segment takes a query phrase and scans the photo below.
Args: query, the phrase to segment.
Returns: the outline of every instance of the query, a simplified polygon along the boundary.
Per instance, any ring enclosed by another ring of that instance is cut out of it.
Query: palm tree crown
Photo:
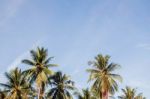
[[[25,99],[30,97],[29,94],[29,92],[31,92],[30,86],[27,82],[26,78],[25,78],[26,76],[22,74],[21,70],[20,70],[17,68],[13,70],[8,73],[6,71],[5,75],[7,79],[8,80],[6,84],[0,83],[0,87],[1,86],[5,88],[4,93],[6,92],[7,92],[7,97],[9,97],[9,99]],[[2,94],[4,95],[6,94]]]
[[[52,98],[53,99],[72,99],[72,96],[71,93],[68,91],[71,90],[73,91],[75,88],[74,86],[74,82],[69,79],[69,76],[66,76],[64,73],[64,75],[60,72],[56,72],[56,74],[50,77],[49,78],[49,83],[52,87],[47,94],[47,96]]]
[[[108,99],[108,91],[110,94],[114,94],[114,92],[118,90],[118,85],[116,81],[117,80],[122,81],[122,79],[120,75],[116,74],[113,73],[113,71],[119,67],[119,65],[114,63],[109,63],[110,56],[106,55],[107,56],[104,56],[100,54],[100,56],[99,54],[96,58],[95,56],[95,61],[89,63],[92,64],[93,68],[91,69],[86,70],[91,73],[90,74],[89,81],[94,80],[94,83],[92,87],[99,92],[100,96],[104,97],[101,99]]]
[[[136,94],[136,89],[134,88],[132,88],[128,86],[127,85],[125,89],[122,89],[123,95],[117,97],[120,99],[147,99],[144,97],[143,96],[141,93],[137,95]]]
[[[25,58],[22,62],[28,65],[33,66],[31,68],[23,72],[27,74],[28,74],[31,83],[36,82],[36,84],[38,88],[38,94],[39,96],[37,97],[41,98],[43,96],[44,92],[43,93],[45,85],[47,81],[49,75],[52,75],[53,73],[49,68],[49,67],[56,66],[58,65],[54,64],[49,64],[50,60],[54,57],[48,57],[48,53],[47,49],[41,48],[38,47],[37,50],[32,50],[30,51],[32,59],[30,60],[26,59]]]

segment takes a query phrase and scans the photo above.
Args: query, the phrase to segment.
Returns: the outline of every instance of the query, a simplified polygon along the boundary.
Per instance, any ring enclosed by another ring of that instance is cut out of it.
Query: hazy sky
[[[87,82],[88,78],[88,74],[85,70],[91,67],[87,64],[89,60],[93,60],[96,55],[100,53],[104,54],[109,54],[111,57],[111,61],[119,64],[123,67],[117,72],[123,76],[124,80],[120,87],[123,88],[127,85],[137,88],[138,92],[143,92],[146,97],[150,99],[150,77],[149,75],[150,65],[150,1],[149,0],[0,0],[0,70],[0,82],[4,82],[5,80],[2,74],[15,66],[19,66],[21,68],[25,68],[24,65],[20,64],[21,60],[29,57],[29,50],[34,48],[37,46],[43,46],[49,50],[49,56],[54,56],[52,63],[56,63],[60,65],[57,69],[61,70],[69,75],[71,75],[72,79],[76,81],[76,86],[79,88],[85,88],[88,86]]]

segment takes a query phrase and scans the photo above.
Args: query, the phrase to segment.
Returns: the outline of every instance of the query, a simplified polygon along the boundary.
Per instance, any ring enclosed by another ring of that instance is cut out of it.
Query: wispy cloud
[[[21,64],[21,61],[26,58],[29,54],[29,51],[28,51],[26,52],[25,52],[19,56],[9,65],[7,70],[10,71],[12,69],[13,69]]]
[[[8,66],[7,71],[8,71],[15,68],[16,67],[20,65],[22,60],[29,57],[30,53],[29,52],[30,50],[35,48],[40,45],[44,42],[44,39],[40,39],[40,40],[35,42],[31,47],[31,48],[26,51],[20,55]]]
[[[3,4],[4,6],[2,10],[0,10],[0,14],[1,12],[0,17],[0,26],[2,26],[6,24],[4,23],[8,23],[7,22],[10,18],[15,16],[18,10],[20,9],[21,5],[23,5],[26,0],[7,0],[9,1],[4,3],[6,4]]]
[[[146,43],[140,43],[139,45],[138,43],[136,47],[146,49],[146,50],[150,50],[150,44]]]

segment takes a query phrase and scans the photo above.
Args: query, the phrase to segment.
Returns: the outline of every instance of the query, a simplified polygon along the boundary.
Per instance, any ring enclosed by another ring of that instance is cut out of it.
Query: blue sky
[[[122,67],[118,72],[123,76],[124,80],[120,87],[121,88],[127,85],[138,88],[138,92],[143,92],[146,97],[150,99],[150,85],[150,78],[149,73],[150,67],[150,32],[150,1],[148,0],[41,0],[0,0],[0,45],[0,82],[6,81],[3,76],[3,72],[7,71],[15,66],[19,66],[21,68],[25,68],[24,65],[20,64],[21,60],[29,57],[29,50],[35,48],[38,46],[43,46],[49,49],[49,55],[55,57],[52,62],[61,65],[56,69],[61,70],[71,76],[76,82],[77,87],[82,88],[82,87],[86,88],[88,86],[87,81],[88,77],[88,73],[85,72],[86,68],[90,68],[87,63],[88,61],[93,59],[96,55],[100,53],[105,54],[109,54],[111,57],[111,61],[115,62],[121,65]]]

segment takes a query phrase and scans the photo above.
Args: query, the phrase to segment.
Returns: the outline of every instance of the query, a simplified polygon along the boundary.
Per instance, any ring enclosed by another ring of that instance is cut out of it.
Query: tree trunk
[[[38,99],[43,99],[44,90],[43,87],[40,87],[38,90]]]
[[[40,99],[43,99],[43,92],[44,94],[43,89],[41,86],[40,91]]]
[[[39,88],[38,97],[38,99],[43,99],[42,88]]]
[[[108,90],[106,93],[106,99],[108,99],[109,95],[108,97]]]
[[[102,99],[108,99],[108,91],[104,91],[106,92],[102,92]]]
[[[40,86],[38,89],[38,99],[40,99]]]
[[[102,99],[102,92],[100,92],[99,97],[101,99]]]

